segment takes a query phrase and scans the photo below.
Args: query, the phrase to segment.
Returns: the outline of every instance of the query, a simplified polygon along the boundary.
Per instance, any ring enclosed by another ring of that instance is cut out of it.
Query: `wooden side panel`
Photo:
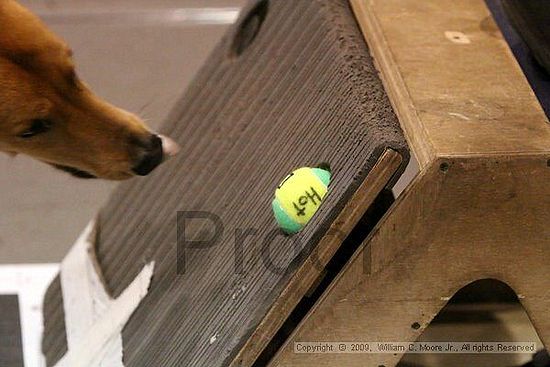
[[[438,164],[427,170],[398,201],[393,209],[379,225],[301,324],[270,366],[322,367],[329,366],[395,366],[403,354],[300,354],[294,352],[294,343],[328,341],[341,342],[407,342],[415,340],[455,292],[475,280],[489,278],[503,281],[518,293],[521,301],[545,345],[550,345],[550,318],[547,311],[550,306],[550,226],[550,188],[547,184],[550,174],[546,156],[526,156],[519,158],[502,156],[484,159],[459,158],[438,162],[450,165],[443,171]]]
[[[396,366],[402,353],[388,354],[295,354],[295,342],[364,342],[414,341],[455,292],[472,281],[485,278],[500,279],[515,290],[544,343],[550,345],[550,318],[547,311],[550,306],[550,226],[550,129],[548,122],[482,0],[428,0],[351,0],[357,16],[376,60],[393,105],[422,169],[420,174],[404,193],[306,317],[269,366],[324,366]]]
[[[541,152],[547,150],[550,137],[550,128],[546,117],[502,36],[483,0],[433,0],[427,1],[405,0],[351,0],[356,15],[376,61],[387,89],[411,147],[422,168],[438,156]]]

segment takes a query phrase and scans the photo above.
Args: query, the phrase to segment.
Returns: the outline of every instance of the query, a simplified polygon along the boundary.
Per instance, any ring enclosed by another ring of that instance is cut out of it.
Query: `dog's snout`
[[[133,172],[138,175],[144,176],[148,174],[152,171],[162,162],[164,158],[163,146],[162,139],[156,135],[152,135],[145,144],[140,144],[144,149],[144,153],[140,154],[141,158],[139,162],[132,168]]]

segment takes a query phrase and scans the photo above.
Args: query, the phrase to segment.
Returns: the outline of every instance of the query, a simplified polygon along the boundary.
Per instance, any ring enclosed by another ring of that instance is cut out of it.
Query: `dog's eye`
[[[29,128],[18,135],[19,137],[27,139],[37,135],[40,134],[44,133],[50,130],[53,124],[50,120],[46,119],[33,119],[31,125]]]

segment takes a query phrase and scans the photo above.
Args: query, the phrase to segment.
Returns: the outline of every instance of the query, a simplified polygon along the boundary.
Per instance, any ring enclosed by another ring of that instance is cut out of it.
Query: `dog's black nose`
[[[163,150],[162,141],[160,137],[156,135],[151,135],[148,144],[145,145],[145,154],[139,163],[135,166],[132,169],[134,173],[141,176],[145,176],[155,169],[163,160]]]

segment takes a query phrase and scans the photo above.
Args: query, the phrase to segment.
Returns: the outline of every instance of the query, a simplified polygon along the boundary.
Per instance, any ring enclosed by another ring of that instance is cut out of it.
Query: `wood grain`
[[[294,343],[323,341],[406,342],[416,340],[433,318],[459,289],[478,279],[498,279],[514,289],[545,346],[550,345],[550,318],[547,311],[550,306],[550,230],[548,224],[550,217],[550,138],[548,122],[482,0],[453,1],[449,0],[418,1],[400,0],[351,0],[360,24],[374,54],[384,82],[414,152],[420,162],[421,172],[366,240],[272,361],[270,366],[395,366],[403,354],[294,354]]]
[[[462,1],[444,0],[417,1],[413,0],[350,0],[382,76],[383,81],[411,147],[421,167],[425,167],[440,156],[546,152],[550,138],[550,127],[542,109],[485,4],[483,0],[466,0]]]
[[[408,342],[416,340],[453,295],[463,287],[478,279],[496,279],[509,285],[518,295],[537,332],[546,346],[550,345],[550,318],[547,311],[550,306],[550,229],[548,225],[550,218],[550,188],[547,183],[550,178],[550,168],[547,164],[548,154],[517,157],[501,156],[483,159],[460,158],[439,161],[421,174],[406,193],[400,197],[395,205],[305,318],[269,366],[323,367],[327,366],[395,366],[403,354],[294,354],[294,342],[356,341],[361,342]],[[451,164],[445,172],[440,169],[441,163]]]
[[[251,366],[270,340],[299,302],[314,285],[322,274],[325,267],[345,239],[374,201],[376,197],[392,178],[398,170],[404,158],[393,150],[389,150],[384,153],[332,224],[324,237],[320,241],[313,251],[297,270],[261,322],[256,328],[233,361],[232,366]]]

